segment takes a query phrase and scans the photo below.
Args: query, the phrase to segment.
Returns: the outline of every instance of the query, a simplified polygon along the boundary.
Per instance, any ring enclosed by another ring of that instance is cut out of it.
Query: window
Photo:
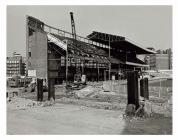
[[[29,48],[28,56],[31,57],[31,48]]]
[[[31,52],[28,52],[29,57],[31,57]]]

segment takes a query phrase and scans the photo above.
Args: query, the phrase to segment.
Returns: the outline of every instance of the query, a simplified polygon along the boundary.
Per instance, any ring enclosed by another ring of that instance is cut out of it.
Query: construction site
[[[74,13],[70,11],[69,15],[71,20],[71,32],[53,27],[34,17],[30,16],[26,16],[26,75],[23,80],[16,76],[7,81],[7,134],[13,135],[14,134],[119,134],[128,135],[132,134],[139,135],[147,134],[154,135],[172,135],[172,71],[152,71],[154,72],[145,71],[148,65],[136,56],[141,55],[153,54],[156,52],[142,47],[136,43],[125,37],[96,31],[94,31],[85,38],[77,34],[74,19]]]

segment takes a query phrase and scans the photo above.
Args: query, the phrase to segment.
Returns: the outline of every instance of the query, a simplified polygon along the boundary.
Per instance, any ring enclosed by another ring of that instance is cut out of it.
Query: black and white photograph
[[[173,135],[173,104],[172,100],[173,96],[173,64],[172,21],[173,17],[172,13],[173,5],[7,5],[6,10],[6,134],[9,135]]]

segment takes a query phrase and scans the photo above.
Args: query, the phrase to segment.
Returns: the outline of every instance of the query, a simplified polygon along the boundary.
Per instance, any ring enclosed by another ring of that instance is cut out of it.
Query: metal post
[[[110,34],[109,37],[109,82],[110,80],[110,72],[111,68],[110,55]]]
[[[82,60],[82,64],[81,62],[82,66],[82,74],[84,74],[84,61],[86,60]]]
[[[98,82],[99,80],[99,63],[97,63],[97,71],[98,69],[97,73],[98,77]]]
[[[66,84],[68,80],[68,50],[66,50]],[[66,43],[67,45],[67,40]]]
[[[159,81],[160,81],[159,94],[159,98],[161,95],[161,77]]]

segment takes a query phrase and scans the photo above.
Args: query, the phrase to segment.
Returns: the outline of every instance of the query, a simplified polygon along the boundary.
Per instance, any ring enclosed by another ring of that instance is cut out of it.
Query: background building
[[[168,54],[156,54],[156,69],[159,70],[165,70],[169,69],[169,59]]]
[[[168,70],[172,69],[172,52],[171,47],[170,49],[164,50],[159,50],[155,51],[158,53],[154,54],[150,54],[145,56],[145,62],[149,65],[149,69],[152,70],[166,70],[170,69]]]
[[[25,74],[25,68],[26,70],[25,66],[26,68],[25,64],[25,60],[24,57],[20,56],[20,54],[13,53],[13,56],[11,57],[7,57],[6,66],[6,73],[7,77],[10,77],[14,75],[24,76]]]

